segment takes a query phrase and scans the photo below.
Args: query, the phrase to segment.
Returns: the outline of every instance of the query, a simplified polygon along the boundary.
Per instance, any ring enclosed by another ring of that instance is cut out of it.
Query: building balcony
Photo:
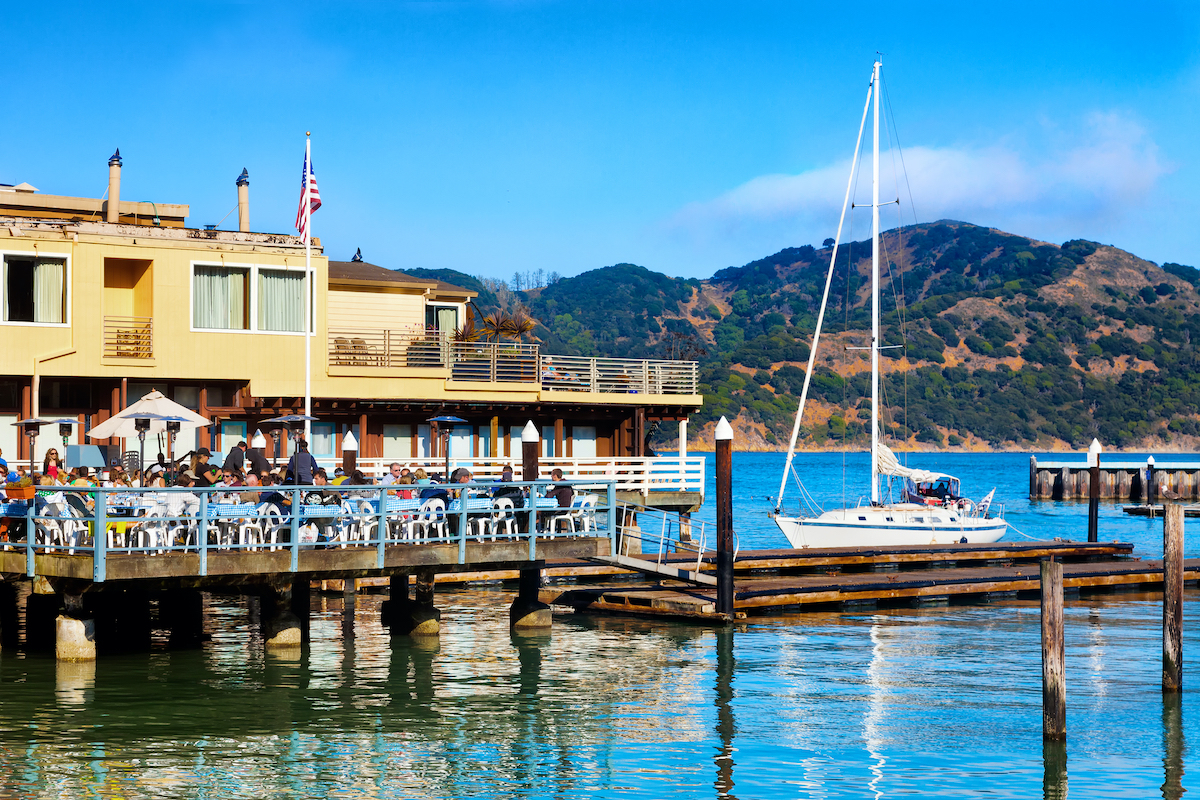
[[[103,323],[103,357],[125,359],[152,359],[154,354],[153,341],[153,319],[149,317],[131,317],[105,316]]]
[[[382,375],[391,370],[442,370],[446,379],[453,382],[527,384],[542,391],[559,392],[694,395],[698,392],[698,363],[693,361],[601,358],[542,354],[538,345],[509,342],[459,342],[442,333],[408,329],[404,330],[330,330],[328,346],[328,363],[331,368],[356,368],[368,374]]]

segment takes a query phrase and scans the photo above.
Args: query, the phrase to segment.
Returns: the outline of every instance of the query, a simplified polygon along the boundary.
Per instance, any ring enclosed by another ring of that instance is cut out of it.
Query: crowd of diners
[[[386,494],[406,500],[442,499],[447,508],[453,500],[463,497],[510,498],[515,509],[526,508],[529,488],[513,485],[513,468],[503,465],[500,477],[488,484],[475,484],[472,473],[465,467],[456,468],[447,479],[441,472],[428,473],[422,468],[411,469],[398,462],[390,464],[388,472],[377,481],[356,470],[346,474],[339,466],[331,477],[310,453],[307,442],[301,439],[286,466],[273,468],[260,451],[249,448],[244,440],[233,447],[218,467],[213,461],[210,449],[202,447],[173,463],[159,453],[156,461],[139,470],[127,471],[119,460],[113,460],[107,470],[94,470],[84,466],[67,469],[56,448],[47,449],[40,472],[31,475],[25,466],[10,469],[0,450],[0,494],[6,486],[22,483],[28,477],[36,488],[36,496],[44,503],[70,503],[82,513],[89,513],[95,504],[95,495],[66,488],[214,488],[217,501],[274,505],[281,515],[287,515],[293,496],[288,486],[310,487],[301,492],[304,505],[341,505],[345,499],[378,497],[379,490],[366,487],[389,486]],[[190,492],[169,492],[161,497],[170,517],[196,515],[200,497]],[[561,469],[552,470],[545,496],[556,499],[558,508],[570,508],[574,499],[574,489],[564,481]],[[0,523],[0,538],[7,527]]]

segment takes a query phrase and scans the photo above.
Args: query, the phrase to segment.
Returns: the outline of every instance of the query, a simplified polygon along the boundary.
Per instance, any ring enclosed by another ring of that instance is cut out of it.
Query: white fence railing
[[[636,491],[646,495],[652,492],[676,491],[704,493],[705,473],[705,460],[703,456],[687,457],[656,456],[639,458],[629,457],[591,458],[539,458],[539,471],[544,478],[555,468],[563,469],[565,481],[615,481],[617,491]],[[356,465],[369,477],[378,478],[388,474],[392,462],[414,470],[419,467],[431,474],[445,471],[445,458],[359,458]],[[521,460],[519,456],[508,458],[480,458],[450,457],[450,468],[467,467],[477,481],[489,481],[498,478],[504,465],[513,466],[517,480],[521,479]],[[341,463],[335,459],[317,459],[330,471]]]

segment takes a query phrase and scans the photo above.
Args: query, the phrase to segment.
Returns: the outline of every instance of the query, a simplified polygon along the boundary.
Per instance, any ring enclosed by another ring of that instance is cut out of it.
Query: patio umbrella
[[[165,433],[168,417],[181,419],[180,430],[190,430],[211,425],[210,420],[165,397],[161,392],[154,390],[90,431],[88,437],[100,439],[113,437],[128,438],[137,438],[138,432],[135,427],[135,419],[149,417],[151,421],[147,434]]]

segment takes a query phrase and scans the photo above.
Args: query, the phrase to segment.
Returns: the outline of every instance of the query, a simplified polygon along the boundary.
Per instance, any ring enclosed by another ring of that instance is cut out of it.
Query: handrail
[[[707,546],[707,524],[704,520],[683,519],[678,513],[628,502],[617,502],[616,507],[617,524],[615,529],[617,545],[614,553],[628,555],[628,541],[633,540],[653,546],[656,552],[654,563],[661,566],[666,555],[672,553],[695,552],[694,572],[699,572]],[[641,557],[646,561],[646,550],[642,548]],[[684,538],[685,528],[688,538]],[[653,532],[657,528],[657,535]]]
[[[654,456],[650,457],[593,457],[589,458],[539,457],[539,471],[544,475],[556,468],[563,470],[565,480],[591,485],[614,481],[619,492],[636,491],[646,496],[652,492],[675,491],[704,493],[705,475],[705,457]],[[370,478],[387,476],[391,463],[398,463],[412,471],[420,467],[430,474],[444,472],[446,458],[418,457],[357,458],[357,468]],[[504,466],[512,466],[520,471],[520,456],[508,457],[450,458],[451,470],[461,466],[468,467],[478,480],[491,480],[499,477]],[[317,458],[319,463],[329,470],[341,464],[334,459]]]
[[[146,488],[57,486],[32,500],[0,503],[0,515],[24,523],[24,540],[0,542],[0,551],[23,549],[25,572],[31,577],[38,575],[39,556],[49,554],[68,559],[91,558],[93,581],[105,582],[113,559],[162,556],[184,553],[199,554],[196,566],[188,575],[206,576],[211,552],[290,551],[290,571],[298,571],[300,548],[361,548],[374,551],[378,568],[384,568],[385,547],[456,543],[459,564],[466,563],[467,541],[527,541],[529,559],[536,560],[536,542],[561,535],[599,536],[613,540],[614,498],[611,481],[590,497],[590,504],[559,508],[556,498],[544,496],[551,485],[565,485],[568,481],[476,482],[437,486],[461,494],[438,510],[422,509],[423,501],[399,496],[407,487],[383,486],[157,487]],[[493,495],[502,486],[515,507],[509,511],[497,507]],[[312,492],[338,496],[336,503],[309,502]],[[238,502],[242,493],[259,493],[259,502]],[[278,561],[256,567],[279,572]],[[411,485],[414,492],[431,487]]]
[[[109,358],[134,358],[141,359],[153,357],[153,317],[104,316],[103,321],[103,356]]]
[[[699,391],[698,362],[660,359],[627,359],[543,354],[537,344],[502,341],[455,341],[445,332],[427,330],[418,325],[393,329],[358,329],[330,328],[328,335],[328,357],[330,366],[385,368],[432,368],[449,370],[450,381],[537,384],[544,391],[671,395],[694,395]]]

